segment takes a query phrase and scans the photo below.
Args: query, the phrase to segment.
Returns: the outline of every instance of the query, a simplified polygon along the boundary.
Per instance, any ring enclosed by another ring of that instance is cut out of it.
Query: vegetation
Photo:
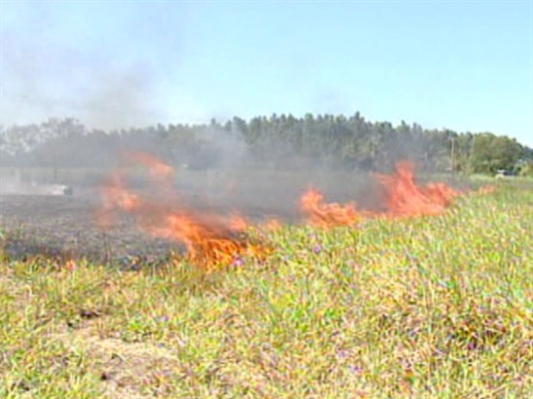
[[[180,261],[158,269],[142,268],[135,272],[122,272],[82,261],[59,264],[39,257],[22,263],[4,258],[0,265],[0,397],[9,398],[167,397],[172,398],[384,398],[531,397],[533,393],[533,245],[533,191],[502,180],[496,193],[462,197],[443,216],[385,220],[365,220],[356,228],[340,228],[328,231],[306,227],[283,227],[267,234],[275,250],[262,265],[249,261],[233,269],[207,275]]]
[[[301,118],[286,115],[252,118],[249,122],[237,117],[223,124],[213,120],[208,125],[158,125],[145,128],[107,132],[94,130],[90,131],[73,119],[58,120],[52,119],[39,125],[16,126],[0,129],[0,154],[4,166],[28,165],[41,167],[106,166],[114,164],[117,152],[131,149],[148,151],[174,164],[187,164],[192,168],[201,169],[219,167],[237,161],[241,166],[247,162],[284,169],[295,169],[321,167],[378,171],[391,168],[398,160],[410,158],[426,171],[448,171],[452,169],[465,173],[493,174],[500,169],[531,174],[533,159],[533,150],[508,137],[487,133],[458,133],[447,129],[439,130],[424,129],[418,124],[409,125],[403,122],[397,127],[388,122],[370,122],[357,113],[351,116],[317,115],[308,114]]]

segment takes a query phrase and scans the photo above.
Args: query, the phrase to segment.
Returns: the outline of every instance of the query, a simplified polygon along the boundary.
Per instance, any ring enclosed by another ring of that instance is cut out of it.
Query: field
[[[530,183],[518,185],[499,181],[496,192],[459,196],[443,215],[393,219],[365,218],[355,226],[326,230],[298,224],[286,224],[278,229],[258,232],[273,249],[263,262],[249,258],[236,266],[209,273],[177,257],[160,266],[150,263],[126,271],[95,260],[64,261],[39,255],[21,259],[4,249],[0,266],[0,396],[7,398],[142,398],[146,397],[191,398],[522,398],[533,397],[533,236],[533,190]],[[2,240],[8,243],[12,230]],[[56,209],[66,210],[63,202]]]
[[[171,249],[182,251],[182,245],[150,237],[137,229],[130,218],[121,218],[121,222],[112,228],[103,230],[95,226],[95,213],[101,205],[100,187],[110,173],[109,169],[74,169],[59,169],[56,173],[57,182],[73,186],[74,192],[73,196],[0,195],[0,219],[3,229],[10,236],[3,246],[11,257],[21,258],[37,253],[60,254],[78,257],[82,256],[99,263],[131,262],[126,258],[149,258],[155,261],[164,256]],[[199,212],[211,211],[220,214],[229,214],[236,209],[244,216],[256,222],[272,217],[280,218],[286,223],[297,224],[302,222],[302,216],[298,206],[298,198],[308,188],[310,180],[326,194],[328,199],[344,202],[357,198],[358,205],[376,208],[376,199],[369,189],[371,181],[362,175],[337,172],[333,173],[299,172],[223,170],[215,171],[178,171],[173,183],[179,189],[179,202],[185,202]],[[54,170],[43,168],[26,168],[21,170],[5,170],[0,174],[4,186],[10,175],[16,172],[24,182],[54,183]],[[151,191],[146,187],[147,177],[143,170],[134,169],[129,171],[132,184],[145,194]]]

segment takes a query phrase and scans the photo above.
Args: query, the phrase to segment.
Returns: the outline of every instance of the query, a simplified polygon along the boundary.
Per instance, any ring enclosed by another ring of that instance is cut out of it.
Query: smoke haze
[[[76,118],[89,128],[117,129],[169,122],[176,114],[189,120],[199,117],[187,106],[177,111],[173,105],[182,106],[189,99],[177,89],[170,94],[167,89],[173,86],[173,75],[179,68],[178,62],[166,55],[179,53],[182,46],[180,40],[180,6],[175,7],[173,13],[169,13],[163,5],[155,3],[145,10],[138,4],[132,3],[131,7],[111,2],[105,7],[98,3],[37,2],[2,5],[7,12],[2,13],[0,46],[2,50],[1,63],[2,98],[0,112],[3,125],[39,123],[49,118]],[[155,36],[164,39],[168,47],[153,46]],[[91,16],[95,13],[100,14],[99,26],[91,26]],[[165,24],[175,24],[170,35],[168,29],[164,29]],[[76,27],[77,35],[69,36],[69,26],[71,31]],[[113,36],[103,36],[106,30],[112,30]]]
[[[183,47],[180,37],[188,17],[179,6],[171,13],[161,3],[142,8],[133,2],[131,9],[117,3],[106,6],[81,3],[56,3],[34,2],[2,22],[2,99],[1,112],[3,125],[38,123],[52,116],[60,118],[71,117],[78,119],[89,129],[127,129],[132,126],[143,127],[167,122],[174,113],[193,114],[192,109],[205,110],[192,96],[185,96],[177,86],[173,94],[163,94],[165,88],[174,84],[181,65],[176,61],[191,54],[191,49]],[[283,132],[260,140],[264,157],[251,153],[237,125],[229,132],[208,126],[196,135],[200,147],[168,140],[158,131],[123,141],[94,138],[76,141],[53,140],[40,146],[38,151],[30,155],[24,166],[42,167],[46,165],[53,171],[25,179],[82,186],[98,184],[101,174],[84,170],[81,176],[56,170],[58,163],[68,167],[103,167],[109,171],[120,163],[120,154],[129,151],[143,151],[157,153],[178,168],[178,184],[196,200],[200,197],[211,204],[222,203],[227,208],[262,208],[265,213],[294,212],[299,195],[312,184],[324,191],[328,200],[337,201],[352,200],[368,194],[368,176],[356,177],[351,174],[335,174],[326,166],[305,155],[296,155],[295,151],[283,137]],[[326,75],[315,83],[315,69],[306,66],[302,86],[310,86],[311,107],[331,112],[340,108],[348,112],[348,93],[328,87]],[[277,72],[269,68],[267,53],[257,52],[251,65],[260,66],[259,73],[279,83]],[[224,78],[215,64],[210,66],[204,82],[196,82],[201,88]],[[240,57],[235,47],[226,43],[228,51],[235,56],[231,65],[236,71],[246,65],[247,60]],[[70,37],[55,27],[62,24],[77,27],[78,36]],[[226,98],[216,98],[219,113],[228,116],[232,110],[226,106]],[[252,92],[254,87],[228,87],[226,95],[231,98],[233,91]],[[98,27],[92,26],[89,16],[95,12],[103,14]],[[293,166],[297,173],[286,173],[279,165],[280,161]],[[164,38],[164,45],[154,46],[156,36]],[[30,34],[20,35],[20,26],[27,26]],[[272,149],[283,155],[276,158],[269,156]],[[213,47],[215,54],[224,55],[224,50]],[[295,66],[306,65],[293,59],[288,60]],[[389,156],[393,159],[395,146],[391,145]],[[307,59],[304,54],[297,53],[296,58]],[[29,7],[37,7],[39,12],[30,12]],[[114,33],[105,37],[100,30]],[[306,132],[305,141],[315,133]],[[204,14],[200,13],[195,17],[200,21]],[[189,37],[189,43],[195,43],[195,38]],[[281,52],[289,58],[290,52]]]

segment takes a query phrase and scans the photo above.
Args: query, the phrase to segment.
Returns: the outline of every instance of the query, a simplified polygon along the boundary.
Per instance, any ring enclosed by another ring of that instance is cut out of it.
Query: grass
[[[206,275],[185,263],[127,273],[84,262],[62,265],[38,258],[24,263],[0,260],[0,398],[17,398],[359,398],[533,398],[533,234],[533,190],[503,185],[494,194],[462,198],[444,216],[392,221],[366,220],[357,228],[342,228],[327,232],[305,227],[286,227],[268,235],[276,250],[265,264],[248,263],[237,269]]]

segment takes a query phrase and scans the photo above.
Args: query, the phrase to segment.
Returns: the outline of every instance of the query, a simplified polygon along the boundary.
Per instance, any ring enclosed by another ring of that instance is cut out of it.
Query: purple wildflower
[[[349,352],[346,350],[340,350],[337,352],[337,356],[340,358],[344,359],[348,357],[349,356]]]
[[[239,256],[235,258],[234,259],[231,265],[233,266],[237,266],[238,267],[243,266],[245,262],[244,261],[242,258],[242,257]]]
[[[361,374],[363,371],[362,367],[353,365],[349,365],[348,368],[351,373],[356,374]]]

